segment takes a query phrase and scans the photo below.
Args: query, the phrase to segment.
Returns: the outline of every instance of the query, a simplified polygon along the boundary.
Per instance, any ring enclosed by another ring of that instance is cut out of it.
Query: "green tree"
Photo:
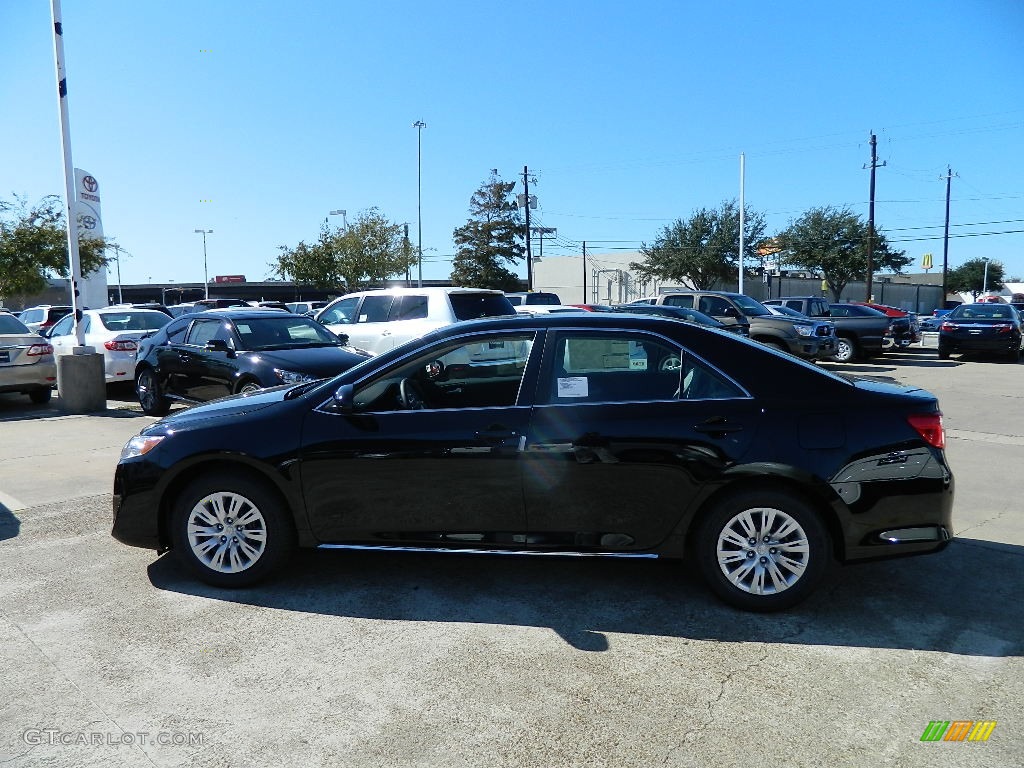
[[[997,291],[1004,287],[1004,266],[1001,262],[980,258],[973,258],[956,268],[949,271],[947,275],[947,286],[949,291],[960,293],[970,293],[975,301],[983,293],[985,288]],[[986,279],[986,261],[987,263],[987,282]]]
[[[50,195],[31,207],[24,198],[16,196],[14,202],[0,201],[0,296],[11,297],[30,296],[44,291],[49,277],[69,278],[70,274],[66,220],[63,201],[58,196]],[[80,235],[79,244],[81,274],[86,276],[105,266],[108,261],[104,251],[113,241]]]
[[[867,279],[867,247],[869,230],[867,223],[848,209],[838,209],[827,206],[809,210],[776,237],[776,241],[782,250],[781,259],[787,264],[820,273],[827,282],[834,299],[837,303],[843,290],[851,281]],[[873,271],[890,270],[898,274],[913,261],[905,252],[891,249],[884,235],[876,229],[873,240]]]
[[[736,201],[724,201],[717,210],[703,208],[695,211],[686,222],[679,218],[664,228],[652,245],[644,243],[641,252],[645,257],[643,261],[629,264],[644,280],[656,279],[684,284],[698,290],[711,289],[721,282],[737,276],[739,260],[739,208]],[[744,263],[757,256],[757,248],[764,236],[765,224],[763,213],[751,212],[748,207],[744,212]]]
[[[514,265],[521,260],[525,249],[522,224],[518,208],[511,196],[515,183],[502,181],[495,170],[472,195],[469,208],[470,217],[466,224],[453,230],[453,238],[456,248],[450,279],[454,285],[512,291],[519,290],[521,279],[504,265]]]
[[[308,244],[302,240],[295,247],[279,246],[279,255],[270,265],[272,274],[286,280],[312,284],[321,288],[330,288],[343,285],[350,292],[368,284],[380,283],[391,277],[404,274],[414,260],[405,248],[403,226],[391,222],[374,207],[363,212],[346,228],[331,228],[324,224],[316,241]]]

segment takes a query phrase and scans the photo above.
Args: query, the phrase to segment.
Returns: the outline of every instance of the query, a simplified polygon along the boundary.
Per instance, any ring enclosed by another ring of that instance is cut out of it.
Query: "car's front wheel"
[[[789,608],[806,598],[815,588],[826,572],[831,559],[828,532],[816,512],[804,501],[795,495],[782,491],[766,489],[762,491],[750,490],[731,494],[718,501],[700,523],[696,539],[698,567],[712,591],[727,603],[741,609],[766,612]]]
[[[151,368],[144,368],[138,375],[135,386],[137,398],[144,413],[151,416],[164,416],[170,411],[170,402],[161,392],[159,382],[155,373]]]
[[[180,562],[204,582],[219,587],[243,587],[259,581],[284,562],[293,547],[294,533],[279,495],[263,482],[243,474],[225,473],[204,476],[191,483],[178,497],[173,507],[171,525],[174,551]]]

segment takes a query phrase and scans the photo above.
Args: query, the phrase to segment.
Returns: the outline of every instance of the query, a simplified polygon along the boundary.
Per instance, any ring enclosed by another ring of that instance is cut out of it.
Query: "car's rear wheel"
[[[950,355],[950,351],[939,346],[937,354],[939,360],[944,360],[949,359]]]
[[[172,511],[172,531],[173,549],[180,562],[204,582],[219,587],[243,587],[259,581],[284,562],[293,547],[294,535],[279,495],[261,481],[242,475],[227,473],[202,477],[190,484],[177,498]]]
[[[52,389],[49,387],[43,387],[32,390],[28,393],[32,403],[39,404],[44,404],[50,402],[52,395]]]
[[[828,532],[815,511],[797,495],[775,490],[750,490],[731,494],[717,502],[701,522],[696,539],[698,567],[712,591],[727,603],[741,609],[766,612],[789,608],[806,598],[815,588],[826,572],[831,559]]]
[[[144,413],[151,416],[164,416],[170,411],[170,401],[162,394],[156,374],[151,368],[144,368],[138,375],[135,385],[136,395]]]
[[[859,356],[859,351],[856,342],[847,337],[838,337],[836,341],[836,350],[832,357],[834,361],[846,363],[854,361]]]

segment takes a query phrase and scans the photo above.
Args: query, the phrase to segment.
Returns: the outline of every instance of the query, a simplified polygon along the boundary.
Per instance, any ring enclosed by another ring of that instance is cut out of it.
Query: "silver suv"
[[[351,346],[378,354],[444,326],[463,320],[515,314],[515,309],[501,291],[470,288],[446,287],[398,288],[351,293],[336,299],[316,314],[315,319],[337,334],[347,336]]]

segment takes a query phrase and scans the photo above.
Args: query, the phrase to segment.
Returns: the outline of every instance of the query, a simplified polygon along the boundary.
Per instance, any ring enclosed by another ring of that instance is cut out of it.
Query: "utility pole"
[[[948,250],[950,207],[950,201],[951,179],[953,175],[950,167],[947,165],[946,184],[945,209],[944,242],[943,247],[943,266],[942,289],[942,308],[945,309],[948,292]]]
[[[740,186],[739,209],[739,261],[738,284],[738,293],[743,294],[744,290],[744,253],[745,245],[744,238],[745,216],[745,200],[744,196],[745,176],[745,154],[741,152],[740,157]]]
[[[533,286],[532,254],[531,247],[530,222],[530,207],[529,178],[528,167],[524,165],[523,175],[524,191],[526,251],[528,290],[533,291]]]
[[[586,241],[582,241],[582,260],[583,268],[582,272],[583,288],[583,299],[582,303],[586,304],[589,303],[587,299],[587,278],[586,255]]]
[[[411,287],[411,275],[410,271],[411,267],[411,263],[409,257],[410,242],[409,239],[409,224],[404,222],[403,254],[404,260],[406,264],[406,287]]]
[[[876,146],[878,142],[873,131],[870,135],[871,155],[871,160],[870,169],[869,214],[868,227],[867,260],[866,295],[865,301],[870,303],[872,299],[872,280],[873,272],[874,226],[875,182],[875,169],[887,165],[883,160],[880,166],[877,162]]]

